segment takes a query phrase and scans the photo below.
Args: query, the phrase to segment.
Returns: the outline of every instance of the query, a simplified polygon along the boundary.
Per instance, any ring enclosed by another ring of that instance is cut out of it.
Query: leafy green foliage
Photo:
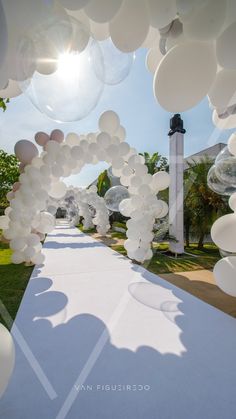
[[[107,191],[111,186],[111,182],[109,177],[107,173],[107,170],[106,170],[100,174],[98,178],[97,185],[98,192],[97,192],[99,196],[103,197]]]
[[[148,173],[153,175],[155,173],[161,170],[169,171],[168,170],[168,161],[166,157],[163,157],[157,152],[152,155],[151,155],[147,152],[143,152],[145,153],[138,153],[141,155],[145,158],[145,165],[146,165],[148,169]]]
[[[18,166],[19,166],[17,158],[13,155],[7,153],[2,150],[0,150],[0,207],[4,207],[4,208],[8,206],[8,202],[6,198],[6,194],[12,189],[12,185],[18,180],[19,176],[19,171]]]
[[[184,177],[185,197],[184,208],[184,212],[186,235],[186,242],[189,243],[189,233],[193,234],[198,240],[198,247],[199,249],[203,248],[203,244],[205,236],[210,233],[211,226],[217,218],[228,211],[228,207],[226,202],[223,197],[210,190],[207,184],[207,175],[209,170],[213,163],[208,157],[204,157],[198,162],[188,163],[188,170],[185,171]]]
[[[5,112],[7,108],[7,104],[10,102],[9,98],[0,98],[0,108],[2,108],[3,112]]]

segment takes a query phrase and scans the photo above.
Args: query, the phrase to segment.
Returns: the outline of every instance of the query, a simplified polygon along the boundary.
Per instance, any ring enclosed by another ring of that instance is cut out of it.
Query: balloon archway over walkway
[[[121,185],[127,187],[129,198],[121,200],[118,210],[125,216],[130,218],[127,223],[127,239],[125,245],[129,257],[140,262],[150,259],[152,255],[151,244],[153,237],[153,225],[156,219],[166,216],[168,212],[167,204],[157,198],[157,193],[169,186],[170,179],[169,174],[163,171],[150,175],[145,164],[143,157],[125,141],[125,129],[121,126],[118,115],[112,111],[105,111],[99,119],[99,132],[80,135],[73,133],[68,134],[65,139],[62,131],[54,130],[50,135],[40,132],[35,135],[36,142],[44,148],[40,155],[36,146],[28,140],[19,140],[15,146],[15,153],[21,163],[20,167],[21,173],[19,180],[8,195],[10,204],[1,220],[1,225],[4,237],[10,241],[10,246],[14,252],[12,258],[13,263],[31,262],[37,264],[42,263],[44,259],[41,242],[46,234],[53,230],[55,223],[55,217],[48,212],[47,208],[51,198],[60,199],[65,196],[67,188],[65,184],[61,179],[79,172],[86,163],[96,164],[100,160],[111,164],[113,174],[120,177]],[[106,224],[98,229],[101,234],[105,234],[108,224],[105,212]],[[100,212],[97,216],[98,226],[101,218],[102,206],[100,206]]]

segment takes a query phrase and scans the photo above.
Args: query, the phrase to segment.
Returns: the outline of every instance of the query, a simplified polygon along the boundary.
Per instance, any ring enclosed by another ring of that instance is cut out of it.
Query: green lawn
[[[8,244],[2,243],[0,241],[0,309],[0,323],[5,324],[9,329],[11,326],[11,324],[15,317],[19,307],[22,298],[33,268],[32,266],[24,266],[23,264],[17,265],[11,263],[11,256],[12,252],[9,248]],[[10,324],[4,320],[5,315],[2,311],[5,307],[7,311],[10,314],[11,320]]]

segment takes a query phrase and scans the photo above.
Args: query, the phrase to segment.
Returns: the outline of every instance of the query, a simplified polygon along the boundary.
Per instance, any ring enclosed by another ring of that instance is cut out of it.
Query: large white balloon
[[[101,1],[94,0],[90,0],[86,6],[84,8],[85,13],[86,13],[89,18],[96,22],[103,23],[111,21],[114,16],[116,15],[120,8],[123,1],[124,0],[99,0]]]
[[[148,33],[149,27],[149,13],[147,5],[145,1],[141,0],[124,0],[120,9],[117,14],[114,18],[109,25],[110,35],[114,44],[119,49],[124,52],[133,52],[141,46],[145,39]]]
[[[37,156],[38,154],[38,150],[36,146],[31,142],[27,140],[20,140],[15,144],[14,151],[17,158],[18,158],[21,163],[27,164],[31,162],[33,158]]]
[[[156,71],[154,79],[154,94],[157,100],[163,108],[170,112],[180,112],[185,111],[193,107],[203,99],[207,93],[215,76],[217,67],[213,45],[208,43],[198,42],[188,42],[178,45],[173,48],[165,55]]]
[[[94,65],[95,72],[98,78],[104,83],[109,85],[113,85],[121,83],[125,79],[126,79],[130,72],[134,61],[134,53],[124,53],[119,50],[112,42],[111,38],[102,41],[99,44],[103,57],[102,68],[97,62],[96,53],[93,57],[93,49],[91,54]]]
[[[235,256],[231,256],[222,259],[218,261],[214,267],[213,272],[213,274],[215,278],[216,283],[220,289],[226,293],[234,297],[236,297],[236,258]]]
[[[150,16],[150,24],[154,27],[159,29],[163,28],[172,22],[176,15],[177,10],[176,9],[176,1],[174,0],[147,0],[148,6],[149,6]]]
[[[22,92],[17,81],[11,80],[9,80],[7,85],[4,89],[0,90],[0,97],[5,98],[11,98],[19,96]]]
[[[2,1],[0,1],[0,68],[1,68],[4,62],[6,56],[7,50],[8,39],[7,24],[5,15],[4,10],[2,5]],[[2,96],[0,95],[0,97],[4,97]]]
[[[157,67],[161,60],[162,60],[163,56],[160,51],[159,47],[157,46],[158,47],[154,47],[149,50],[146,57],[146,68],[154,75],[157,68]]]
[[[207,0],[203,5],[194,9],[192,13],[188,16],[188,20],[184,22],[183,30],[186,37],[190,39],[201,40],[205,41],[208,40],[214,40],[219,34],[224,22],[226,11],[226,0]]]
[[[235,241],[236,233],[236,214],[228,214],[224,216],[223,216],[216,220],[211,229],[211,235],[212,239],[217,246],[221,249],[230,252],[236,252],[236,239]]]
[[[235,69],[236,71],[236,47],[235,43],[236,35],[236,22],[234,22],[227,28],[225,30],[217,39],[216,42],[216,54],[218,62],[220,66],[228,69]]]
[[[221,130],[235,128],[236,126],[236,114],[229,115],[227,118],[219,118],[219,117],[216,110],[214,110],[212,116],[212,120],[214,124],[217,128]]]
[[[231,105],[235,105],[236,101],[236,70],[221,69],[217,74],[215,79],[208,93],[209,98],[212,105],[216,108],[220,109],[224,109]]]
[[[78,10],[84,8],[86,5],[90,0],[59,0],[63,7],[64,7],[70,10]]]
[[[171,179],[170,180],[170,176],[167,172],[163,171],[158,171],[160,172],[155,173],[152,178],[152,182],[151,187],[152,187],[157,191],[161,191],[169,187]]]
[[[1,341],[0,348],[0,372],[1,370],[0,379],[0,398],[1,398],[7,387],[12,374],[15,362],[15,347],[13,339],[10,333],[6,328],[6,327],[1,324],[0,325],[0,343]]]
[[[114,135],[118,129],[120,125],[120,123],[119,116],[113,111],[110,110],[105,112],[100,116],[99,121],[99,126],[100,130],[106,132],[111,135]]]
[[[109,25],[110,24],[106,23],[101,24],[90,20],[90,26],[91,32],[95,38],[95,39],[99,41],[103,41],[109,38],[110,34],[109,33]]]
[[[59,181],[52,184],[50,190],[49,189],[49,194],[52,198],[59,199],[63,198],[65,196],[67,188],[65,183],[61,181]]]

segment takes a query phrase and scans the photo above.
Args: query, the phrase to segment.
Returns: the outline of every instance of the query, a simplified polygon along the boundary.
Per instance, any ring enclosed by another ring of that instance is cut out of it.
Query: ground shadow
[[[158,419],[201,419],[234,419],[236,415],[235,395],[236,387],[236,373],[232,366],[235,360],[236,344],[236,337],[232,332],[235,320],[211,308],[140,267],[134,266],[134,270],[139,272],[152,286],[148,295],[153,298],[155,285],[166,290],[171,290],[178,301],[175,310],[177,314],[173,320],[179,331],[179,338],[183,346],[182,353],[174,353],[176,347],[173,343],[171,352],[161,352],[149,346],[140,346],[134,351],[123,347],[117,348],[111,340],[109,330],[104,322],[96,316],[86,313],[75,316],[65,323],[64,316],[68,301],[65,295],[52,289],[52,279],[39,276],[31,279],[30,285],[26,290],[24,311],[18,313],[16,323],[35,357],[58,395],[54,400],[50,399],[21,351],[17,346],[15,371],[9,387],[0,404],[0,414],[9,419],[52,419],[56,417],[69,392],[74,401],[66,419]],[[167,332],[162,326],[161,318],[155,329],[151,329],[149,333],[154,334],[156,341],[162,340]],[[60,324],[55,327],[50,319],[39,318],[54,315],[61,316]],[[142,326],[134,321],[131,342]],[[146,331],[148,332],[149,323],[148,319],[156,308],[154,305],[146,319]],[[78,382],[81,372],[84,379]],[[135,299],[135,304],[144,303]],[[123,315],[128,316],[126,310]]]

